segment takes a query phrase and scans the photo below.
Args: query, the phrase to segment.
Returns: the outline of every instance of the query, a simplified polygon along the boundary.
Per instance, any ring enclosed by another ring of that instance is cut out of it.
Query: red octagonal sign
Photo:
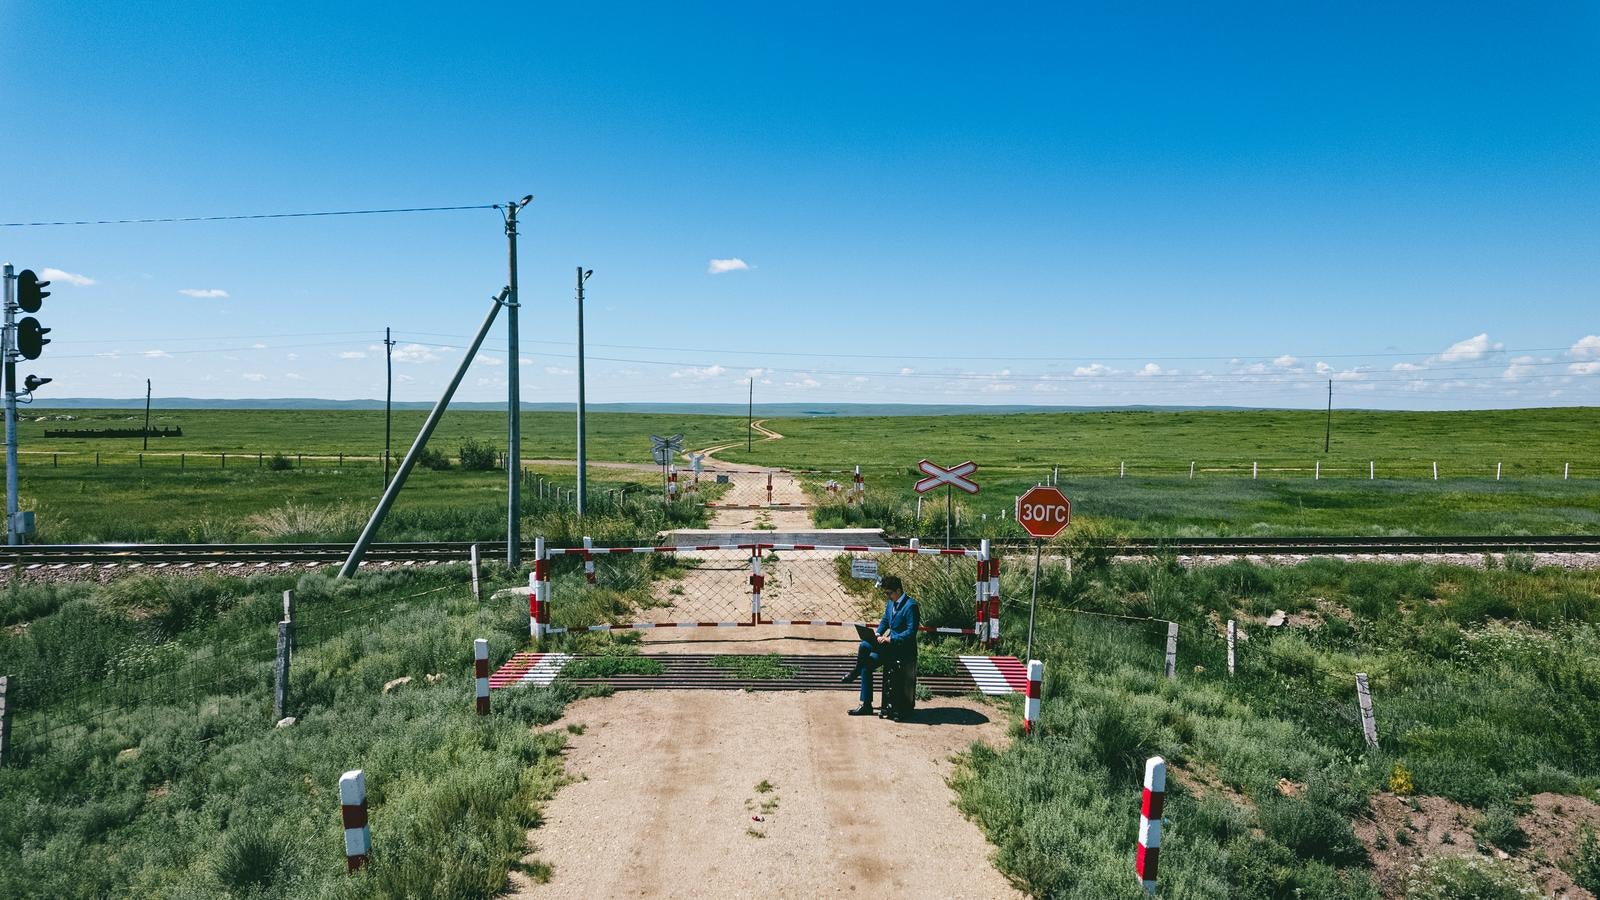
[[[1068,526],[1070,519],[1070,502],[1056,487],[1036,486],[1019,497],[1016,503],[1016,519],[1029,534],[1037,538],[1053,538]]]

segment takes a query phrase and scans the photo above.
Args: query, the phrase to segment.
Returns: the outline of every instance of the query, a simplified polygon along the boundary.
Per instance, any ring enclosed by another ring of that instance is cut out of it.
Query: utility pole
[[[383,462],[385,488],[389,483],[389,467],[391,448],[392,403],[392,348],[396,342],[391,339],[391,329],[386,326],[384,343],[386,351],[386,393],[385,416],[385,438]]]
[[[747,453],[752,452],[753,444],[753,377],[749,379],[749,394],[747,406]]]
[[[147,390],[144,426],[143,445],[142,449],[148,450],[148,441],[150,425],[151,385],[151,380],[147,378]]]
[[[578,265],[576,278],[577,302],[577,470],[576,513],[581,518],[586,510],[586,425],[584,347],[584,323],[583,314],[584,282],[594,273]]]
[[[517,213],[533,199],[530,194],[520,200],[507,203],[505,214],[505,232],[508,243],[508,295],[506,304],[508,337],[508,437],[507,465],[508,489],[507,566],[513,570],[520,567],[520,436],[520,385],[518,312],[519,308],[517,248]]]
[[[7,543],[12,546],[21,543],[17,528],[18,494],[16,408],[15,360],[16,336],[15,311],[16,274],[13,265],[6,263],[3,268],[4,292],[4,322],[0,337],[0,363],[3,363],[6,469],[6,521]]]
[[[1325,429],[1325,439],[1324,454],[1326,455],[1329,451],[1331,435],[1331,406],[1333,390],[1333,382],[1331,377],[1328,382],[1328,395],[1327,418]]]

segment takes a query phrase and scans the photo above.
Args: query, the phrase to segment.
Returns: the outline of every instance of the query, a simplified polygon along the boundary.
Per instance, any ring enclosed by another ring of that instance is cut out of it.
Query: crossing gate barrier
[[[535,638],[580,631],[714,627],[876,625],[884,605],[876,584],[884,575],[897,574],[922,611],[922,632],[972,636],[991,646],[998,638],[998,603],[992,601],[997,569],[990,560],[987,540],[978,548],[923,547],[915,539],[908,546],[738,543],[685,546],[603,547],[585,537],[578,546],[550,547],[538,538],[529,592],[530,634]]]
[[[794,482],[787,480],[774,481],[773,470],[740,470],[719,469],[714,472],[720,485],[726,485],[714,499],[705,504],[712,508],[753,509],[772,507],[801,507],[806,505],[807,499],[803,491]]]

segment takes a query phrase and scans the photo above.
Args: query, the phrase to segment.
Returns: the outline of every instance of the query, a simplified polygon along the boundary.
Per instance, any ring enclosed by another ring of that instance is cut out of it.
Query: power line
[[[280,213],[267,213],[118,219],[17,222],[0,223],[0,227],[11,228],[100,225],[182,223],[277,219],[414,213],[492,209],[499,208],[499,204],[478,204],[474,205],[317,211]]]

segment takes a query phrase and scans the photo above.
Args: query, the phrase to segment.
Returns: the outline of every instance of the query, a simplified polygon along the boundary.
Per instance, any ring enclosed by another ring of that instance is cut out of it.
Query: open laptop
[[[874,628],[861,624],[855,624],[854,627],[860,640],[876,644],[878,636]]]

